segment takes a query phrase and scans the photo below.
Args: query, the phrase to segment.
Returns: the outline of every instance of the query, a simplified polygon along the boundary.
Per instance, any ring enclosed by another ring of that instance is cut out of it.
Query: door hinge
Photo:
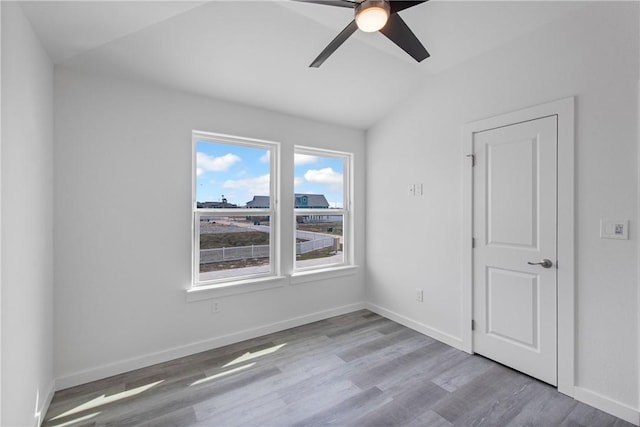
[[[472,320],[471,323],[471,330],[474,331],[475,329],[475,320]]]
[[[475,238],[472,238],[472,248],[475,248]]]
[[[475,165],[475,155],[473,154],[469,154],[465,156],[471,159],[471,166],[474,167]]]

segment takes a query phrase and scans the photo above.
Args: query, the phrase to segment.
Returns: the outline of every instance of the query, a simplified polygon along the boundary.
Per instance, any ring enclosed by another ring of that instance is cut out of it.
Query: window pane
[[[294,161],[295,165],[295,208],[344,208],[344,169],[345,159],[341,157],[319,156],[299,153],[295,153]]]
[[[227,208],[260,207],[268,208],[270,204],[270,150],[260,147],[252,147],[206,141],[196,141],[196,194],[197,208]]]
[[[237,215],[233,216],[211,215],[202,215],[199,222],[200,239],[199,244],[200,251],[199,278],[200,282],[219,279],[267,273],[271,273],[270,254],[270,216],[249,216]]]
[[[343,227],[344,219],[343,215],[332,215],[325,214],[321,215],[296,215],[296,269],[323,266],[335,264],[340,264],[344,262],[343,249]]]

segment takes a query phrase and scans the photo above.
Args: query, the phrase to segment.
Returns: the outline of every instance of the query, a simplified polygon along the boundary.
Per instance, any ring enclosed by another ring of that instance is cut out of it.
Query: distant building
[[[308,194],[295,194],[295,208],[322,208],[324,209],[329,208],[329,204],[324,195]]]
[[[312,194],[295,194],[295,208],[317,208],[324,209],[329,208],[329,204],[324,195]],[[253,199],[246,204],[246,208],[269,208],[270,196],[254,196]]]
[[[268,196],[254,196],[253,199],[246,204],[246,208],[269,208],[270,204],[270,197]]]
[[[227,199],[223,196],[222,201],[213,201],[201,202],[197,202],[197,208],[204,209],[210,209],[231,208],[235,208],[239,207],[236,204],[228,203]]]
[[[326,209],[330,207],[325,195],[313,194],[295,194],[295,208],[304,209]],[[337,222],[343,219],[341,215],[298,215],[295,222],[302,223],[316,223]],[[270,199],[269,196],[254,196],[253,199],[246,204],[246,208],[269,208]]]

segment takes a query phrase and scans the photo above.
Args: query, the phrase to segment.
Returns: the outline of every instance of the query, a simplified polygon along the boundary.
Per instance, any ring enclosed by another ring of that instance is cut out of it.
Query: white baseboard
[[[576,386],[574,388],[574,398],[579,401],[615,416],[631,423],[637,426],[640,425],[640,413],[637,409],[585,388]]]
[[[367,303],[366,308],[378,314],[405,326],[444,343],[460,350],[465,351],[462,339],[449,334],[416,321],[387,309],[371,303]]]
[[[56,390],[56,381],[52,380],[43,394],[45,398],[38,402],[37,417],[35,423],[35,427],[40,427],[44,421],[47,412],[53,398]]]
[[[232,333],[182,346],[112,363],[81,371],[63,375],[56,379],[56,389],[60,390],[137,369],[164,362],[246,340],[295,327],[366,308],[365,303],[355,303],[277,322],[271,324]]]

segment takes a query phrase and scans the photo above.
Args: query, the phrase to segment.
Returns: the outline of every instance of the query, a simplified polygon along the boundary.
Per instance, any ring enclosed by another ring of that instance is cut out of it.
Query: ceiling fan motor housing
[[[390,15],[390,5],[388,0],[364,0],[363,2],[359,3],[355,6],[355,19],[359,29],[366,32],[372,32],[380,30],[386,23]]]

